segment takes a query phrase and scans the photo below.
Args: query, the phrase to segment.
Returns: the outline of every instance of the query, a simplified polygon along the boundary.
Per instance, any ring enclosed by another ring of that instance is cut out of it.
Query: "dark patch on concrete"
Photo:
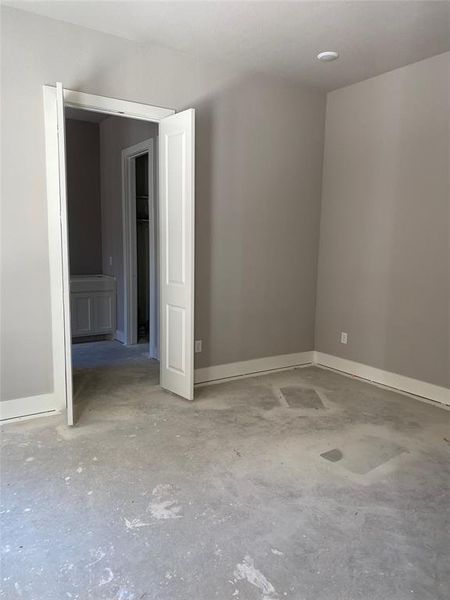
[[[322,401],[315,390],[297,386],[286,386],[288,387],[279,388],[290,408],[297,408],[321,410],[325,408]]]
[[[337,462],[343,458],[343,454],[342,453],[339,449],[336,448],[329,451],[322,453],[320,456],[325,459],[331,462]]]
[[[219,384],[212,384],[199,387],[195,391],[195,401],[198,408],[220,408],[222,402],[222,408],[236,408],[239,406],[244,406],[265,411],[269,411],[280,406],[278,397],[274,394],[272,386],[261,385],[252,378],[246,378]],[[208,404],[204,405],[204,401],[208,401]]]
[[[273,395],[271,391],[265,390],[263,394],[263,392],[258,390],[258,393],[254,395],[251,399],[251,406],[259,409],[268,411],[278,407],[279,403],[278,399]]]
[[[408,450],[392,441],[372,435],[366,435],[352,439],[350,438],[342,443],[342,450],[334,449],[321,455],[322,457],[333,462],[340,461],[340,465],[352,473],[359,475],[365,475],[374,469],[395,458]],[[340,457],[333,460],[333,457],[337,457],[339,452]]]

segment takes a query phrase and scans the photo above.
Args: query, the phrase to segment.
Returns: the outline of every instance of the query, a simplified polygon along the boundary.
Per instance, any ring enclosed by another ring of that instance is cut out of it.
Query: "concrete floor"
[[[143,387],[146,391],[159,385],[159,363],[154,360],[149,360],[148,354],[149,348],[148,344],[140,344],[127,347],[116,341],[101,341],[88,343],[78,343],[72,345],[73,390],[74,398],[74,415],[76,422],[80,420],[84,410],[91,411],[94,403],[96,407],[100,398],[108,402],[109,395],[113,392],[120,395],[127,402],[131,399],[130,394],[136,389],[136,399],[142,399]]]
[[[105,359],[86,371],[87,357],[78,357],[78,402],[82,407],[77,427],[68,429],[58,415],[2,427],[2,598],[34,600],[284,600],[448,600],[450,593],[448,551],[449,545],[450,411],[325,370],[309,367],[197,388],[193,404],[162,391],[157,384],[157,366],[139,356],[111,364]]]

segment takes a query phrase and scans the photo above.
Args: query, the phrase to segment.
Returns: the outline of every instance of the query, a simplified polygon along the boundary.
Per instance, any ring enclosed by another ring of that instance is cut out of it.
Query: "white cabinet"
[[[85,336],[108,335],[114,335],[116,326],[116,287],[114,278],[106,275],[88,275],[84,276],[71,276],[71,322],[72,338],[77,338]]]

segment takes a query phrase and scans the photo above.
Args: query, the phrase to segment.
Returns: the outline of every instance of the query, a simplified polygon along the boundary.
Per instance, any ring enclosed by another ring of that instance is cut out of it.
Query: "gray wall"
[[[98,124],[72,119],[66,119],[66,145],[69,245],[70,271],[72,275],[87,274],[97,274],[102,272],[102,235],[100,189],[100,133]]]
[[[116,277],[117,301],[117,329],[123,333],[124,325],[123,244],[122,185],[122,162],[121,153],[123,149],[139,143],[149,138],[156,138],[158,131],[158,124],[118,117],[109,117],[100,123],[101,198],[102,208],[103,273]],[[112,265],[108,264],[110,256],[112,260]]]
[[[199,104],[197,136],[198,190],[196,224],[196,338],[205,340],[203,354],[199,356],[198,366],[226,363],[260,357],[312,350],[314,346],[314,322],[323,140],[324,99],[321,95],[305,92],[278,81],[273,82],[254,78],[225,91],[212,103]]]
[[[450,386],[449,340],[450,336],[449,259],[449,178],[450,54],[446,53],[333,92],[328,95],[322,205],[316,334],[317,350],[443,386]],[[349,333],[348,346],[338,343],[341,330]]]
[[[196,278],[196,338],[204,340],[203,353],[197,356],[197,367],[313,349],[316,276],[325,96],[276,78],[252,77],[221,65],[209,65],[160,47],[147,47],[111,36],[2,6],[2,174],[2,398],[9,399],[52,391],[52,356],[42,84],[62,81],[67,88],[178,109],[197,108]]]

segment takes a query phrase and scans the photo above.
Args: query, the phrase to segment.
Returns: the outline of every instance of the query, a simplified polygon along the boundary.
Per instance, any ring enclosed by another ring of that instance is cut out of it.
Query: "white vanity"
[[[116,285],[115,278],[105,275],[80,275],[71,277],[70,284],[71,316],[71,328],[72,338],[79,338],[88,336],[107,335],[114,336],[116,327]]]

